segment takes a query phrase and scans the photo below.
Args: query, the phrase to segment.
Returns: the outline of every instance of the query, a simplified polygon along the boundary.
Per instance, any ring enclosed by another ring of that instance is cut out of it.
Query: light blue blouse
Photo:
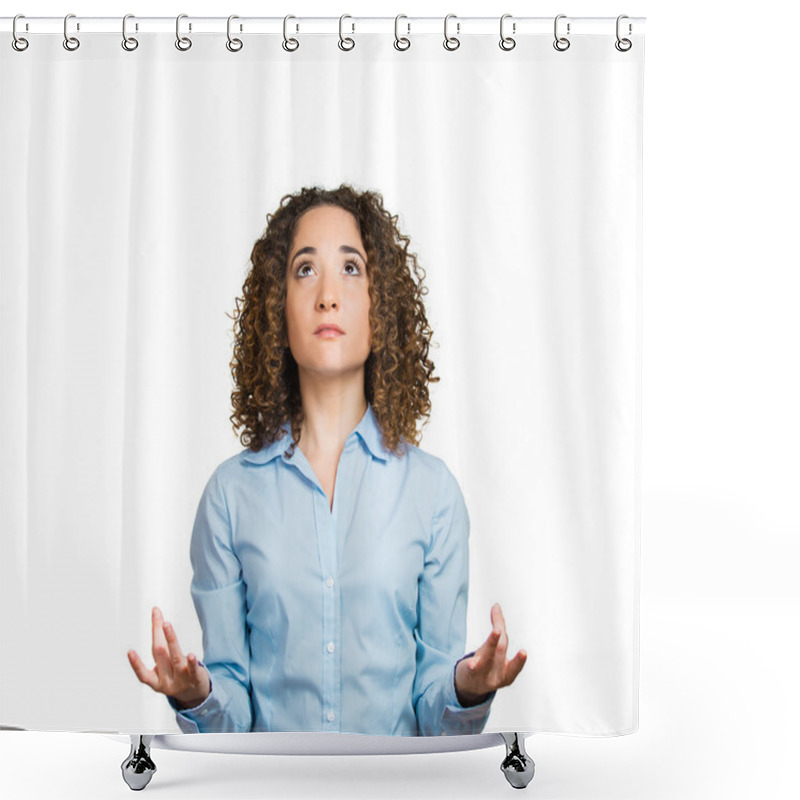
[[[468,513],[459,485],[443,460],[407,443],[402,457],[385,449],[371,405],[347,439],[336,473],[333,508],[300,447],[285,455],[293,439],[287,422],[279,440],[256,453],[247,449],[221,463],[208,481],[199,504],[191,539],[192,595],[203,633],[204,663],[211,676],[212,692],[201,705],[182,711],[168,698],[183,732],[276,731],[323,731],[391,735],[469,734],[483,731],[495,692],[479,705],[463,708],[455,697],[454,668],[464,655],[468,585]]]

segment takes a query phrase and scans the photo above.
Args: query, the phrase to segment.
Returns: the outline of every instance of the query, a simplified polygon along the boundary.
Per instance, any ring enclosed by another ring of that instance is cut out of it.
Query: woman
[[[191,536],[192,594],[202,628],[205,663],[182,653],[175,631],[155,607],[152,616],[154,670],[148,669],[133,650],[127,654],[138,680],[167,695],[183,731],[320,730],[375,734],[477,733],[483,730],[496,690],[513,682],[525,663],[525,651],[506,661],[508,640],[500,605],[491,608],[492,632],[477,651],[464,656],[468,580],[468,515],[459,486],[443,461],[417,448],[417,420],[430,414],[428,383],[436,380],[428,353],[431,333],[422,301],[424,274],[379,194],[342,185],[337,190],[307,189],[285,197],[251,252],[252,265],[235,311],[233,423],[247,449],[222,463],[206,484]]]

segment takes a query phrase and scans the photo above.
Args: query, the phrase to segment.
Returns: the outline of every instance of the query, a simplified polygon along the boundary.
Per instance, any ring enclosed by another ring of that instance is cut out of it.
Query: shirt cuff
[[[203,702],[190,708],[181,708],[173,697],[167,695],[167,701],[176,713],[176,720],[179,727],[184,733],[195,733],[202,732],[201,727],[206,717],[221,710],[220,699],[213,689],[213,681],[209,670],[210,692]],[[199,666],[206,667],[203,663],[199,661]]]
[[[472,734],[481,732],[486,723],[496,691],[489,693],[484,701],[474,706],[463,706],[458,700],[455,687],[455,672],[458,662],[474,655],[474,651],[454,661],[452,672],[452,679],[448,682],[445,694],[445,706],[443,724],[447,732],[451,734]]]

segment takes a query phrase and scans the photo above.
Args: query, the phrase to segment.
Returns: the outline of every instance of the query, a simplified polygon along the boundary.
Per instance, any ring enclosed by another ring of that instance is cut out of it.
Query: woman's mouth
[[[322,326],[316,330],[314,335],[323,338],[336,338],[344,335],[343,331],[335,326]]]

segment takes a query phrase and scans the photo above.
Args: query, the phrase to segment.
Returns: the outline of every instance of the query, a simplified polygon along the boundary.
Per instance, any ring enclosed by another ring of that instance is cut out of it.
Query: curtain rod
[[[402,34],[442,34],[445,18],[408,16],[392,17],[365,17],[348,15],[342,20],[338,17],[311,17],[291,15],[290,28],[293,32],[307,34],[323,34],[338,33],[341,25],[346,33],[382,33],[394,30],[397,23]],[[569,34],[616,34],[617,17],[572,17],[560,15],[559,25],[564,29],[569,25]],[[68,21],[69,32],[98,33],[121,33],[123,17],[83,17],[72,14]],[[460,17],[451,14],[449,29],[457,35],[484,34],[497,34],[501,17]],[[281,34],[284,29],[284,17],[235,17],[230,21],[236,33],[259,34]],[[505,30],[516,35],[553,33],[555,17],[517,17],[506,15]],[[17,33],[64,33],[65,17],[30,17],[22,15],[17,21]],[[181,29],[193,33],[226,33],[228,17],[204,17],[181,15]],[[127,31],[150,32],[176,32],[176,17],[142,17],[130,16],[127,22]],[[627,35],[644,33],[645,17],[625,17],[622,21],[622,31]],[[3,16],[0,20],[0,31],[12,32],[14,18]]]

